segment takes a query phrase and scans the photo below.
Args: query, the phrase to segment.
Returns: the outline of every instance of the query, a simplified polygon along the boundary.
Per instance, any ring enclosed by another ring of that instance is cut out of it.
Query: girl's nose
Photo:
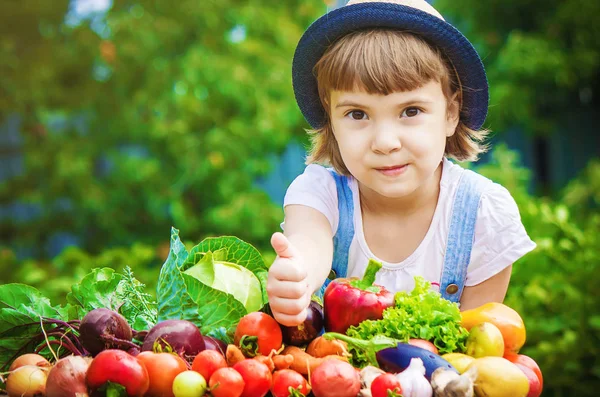
[[[402,146],[399,132],[395,126],[386,123],[381,125],[376,126],[372,142],[372,150],[377,153],[386,154],[394,152],[400,150]]]

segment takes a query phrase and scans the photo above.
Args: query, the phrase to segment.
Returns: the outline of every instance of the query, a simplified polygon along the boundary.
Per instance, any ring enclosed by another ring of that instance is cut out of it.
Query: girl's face
[[[447,138],[453,134],[458,123],[458,110],[450,114],[447,109],[447,103],[439,82],[432,81],[419,88],[409,92],[397,92],[387,95],[375,95],[360,91],[331,91],[331,122],[343,161],[350,172],[362,185],[385,197],[392,198],[401,198],[410,195],[431,180],[443,157]]]

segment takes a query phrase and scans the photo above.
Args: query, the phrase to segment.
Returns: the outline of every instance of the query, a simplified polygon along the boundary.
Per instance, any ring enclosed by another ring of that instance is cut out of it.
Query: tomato
[[[436,346],[431,342],[427,340],[421,339],[409,339],[408,343],[415,346],[420,347],[434,353],[435,354],[439,354],[439,352]]]
[[[205,379],[209,379],[212,375],[217,369],[227,367],[227,363],[225,359],[222,354],[217,351],[213,350],[204,350],[197,355],[194,360],[192,364],[192,370],[197,372],[201,374]]]
[[[402,392],[402,388],[399,380],[393,374],[387,373],[380,375],[374,379],[371,385],[371,391],[372,397],[384,397],[401,396]]]
[[[147,397],[173,397],[172,385],[175,378],[178,374],[187,370],[187,363],[180,357],[171,353],[156,353],[149,351],[145,351],[137,354],[137,359],[143,363],[148,373],[149,381],[149,389],[147,393]]]
[[[92,361],[87,371],[86,378],[87,385],[93,390],[99,389],[107,382],[112,382],[124,386],[128,396],[142,397],[148,390],[149,386],[149,379],[147,370],[141,362],[135,357],[122,350],[112,349],[108,349],[99,353]]]
[[[242,397],[263,397],[269,392],[272,381],[272,375],[268,367],[264,364],[254,359],[246,359],[235,364],[233,368],[241,374],[245,384]]]
[[[260,354],[267,356],[274,350],[278,351],[282,345],[282,332],[280,327],[274,318],[265,313],[259,312],[253,312],[243,316],[236,328],[234,338],[234,343],[238,346],[240,346],[247,356],[253,356]]]
[[[240,397],[244,391],[245,383],[240,373],[234,369],[229,367],[219,369],[214,372],[209,381],[210,393],[212,397]]]
[[[310,387],[304,377],[296,371],[289,369],[284,369],[275,372],[273,375],[273,380],[271,390],[273,397],[288,397],[291,395],[290,388],[296,390],[306,397],[310,391]]]

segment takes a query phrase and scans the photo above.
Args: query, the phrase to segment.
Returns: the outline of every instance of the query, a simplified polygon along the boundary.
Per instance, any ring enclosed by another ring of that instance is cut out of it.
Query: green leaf
[[[204,334],[214,336],[226,342],[230,342],[237,323],[247,312],[260,310],[267,301],[266,290],[266,278],[267,268],[258,251],[250,245],[234,237],[212,238],[206,239],[196,246],[188,253],[179,237],[179,230],[172,228],[170,254],[160,271],[157,291],[158,303],[158,320],[175,319],[183,319],[194,322]]]
[[[213,255],[218,255],[218,261],[234,263],[243,267],[255,274],[261,284],[262,294],[262,305],[268,304],[268,297],[266,291],[266,283],[268,271],[268,267],[265,263],[260,253],[254,246],[235,237],[228,236],[216,237],[207,238],[191,249],[185,268],[187,269],[196,263],[195,261],[200,259],[197,255],[213,251]]]
[[[36,288],[22,284],[6,284],[0,286],[0,372],[6,370],[14,358],[20,354],[32,352],[43,340],[41,321],[45,319],[55,319],[68,322],[69,307],[52,306],[49,300],[43,296]],[[55,325],[46,323],[45,328],[46,332],[50,332]]]
[[[263,305],[261,283],[257,277],[249,270],[237,264],[226,262],[218,262],[213,260],[212,253],[208,252],[199,263],[186,270],[184,273],[196,278],[204,284],[223,292],[230,294],[244,306],[247,312],[258,311]]]
[[[184,318],[193,322],[200,326],[201,332],[206,335],[212,336],[220,339],[227,343],[231,343],[233,339],[233,333],[239,321],[247,312],[243,305],[229,294],[207,286],[195,278],[186,274],[182,274],[189,295],[195,304],[196,311],[195,316]]]
[[[179,237],[179,231],[173,227],[171,230],[171,242],[170,251],[166,261],[161,268],[157,285],[158,319],[159,322],[167,319],[186,319],[193,322],[197,317],[197,305],[187,292],[187,287],[180,269],[189,255]]]
[[[122,300],[118,296],[118,289],[123,276],[117,273],[113,269],[107,268],[94,269],[79,282],[71,287],[71,291],[67,296],[67,302],[73,305],[79,305],[86,313],[97,308],[105,308],[116,311],[123,304]]]

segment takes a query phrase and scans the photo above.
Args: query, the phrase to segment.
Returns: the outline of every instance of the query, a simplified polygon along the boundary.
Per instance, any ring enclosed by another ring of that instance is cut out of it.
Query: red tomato
[[[242,397],[263,397],[269,392],[272,381],[272,375],[268,367],[264,364],[254,359],[245,359],[235,364],[233,368],[241,374],[245,384]]]
[[[217,369],[227,367],[227,363],[225,359],[222,354],[214,350],[204,350],[197,355],[194,360],[192,364],[192,370],[193,370],[199,373],[206,379],[210,379],[212,375]]]
[[[147,370],[141,362],[136,358],[124,351],[115,349],[109,349],[101,352],[93,359],[87,371],[86,378],[86,383],[92,390],[96,390],[109,381],[124,386],[129,397],[130,396],[141,397],[146,393],[149,387],[149,379]]]
[[[143,363],[148,372],[149,382],[149,388],[147,394],[148,397],[174,397],[172,389],[173,381],[178,374],[188,369],[186,362],[180,357],[171,353],[156,353],[149,351],[144,351],[137,355],[137,359]]]
[[[520,364],[531,369],[535,373],[539,380],[540,386],[543,390],[543,377],[542,372],[540,368],[537,363],[533,359],[528,356],[523,354],[519,354],[509,353],[504,356],[504,358],[510,361],[515,364]]]
[[[209,382],[210,394],[214,397],[240,397],[243,392],[245,384],[241,374],[234,369],[229,367],[221,368],[215,371],[211,377]]]
[[[393,374],[388,373],[377,376],[372,383],[370,389],[373,397],[384,397],[401,396],[402,392],[402,388],[399,380]]]
[[[296,390],[306,397],[310,391],[310,387],[304,377],[296,371],[289,369],[285,369],[274,372],[273,379],[271,390],[273,397],[290,397],[290,388]]]
[[[274,318],[265,313],[259,312],[253,312],[243,316],[236,328],[234,339],[234,343],[252,356],[259,354],[266,356],[270,354],[273,349],[277,351],[282,347],[282,333],[279,325]],[[243,349],[248,344],[249,339],[250,340],[251,349]],[[244,346],[240,346],[240,342],[244,336]]]
[[[439,352],[436,346],[431,342],[427,340],[421,339],[409,339],[408,343],[415,346],[420,347],[427,350],[432,352],[435,354],[439,354]]]

